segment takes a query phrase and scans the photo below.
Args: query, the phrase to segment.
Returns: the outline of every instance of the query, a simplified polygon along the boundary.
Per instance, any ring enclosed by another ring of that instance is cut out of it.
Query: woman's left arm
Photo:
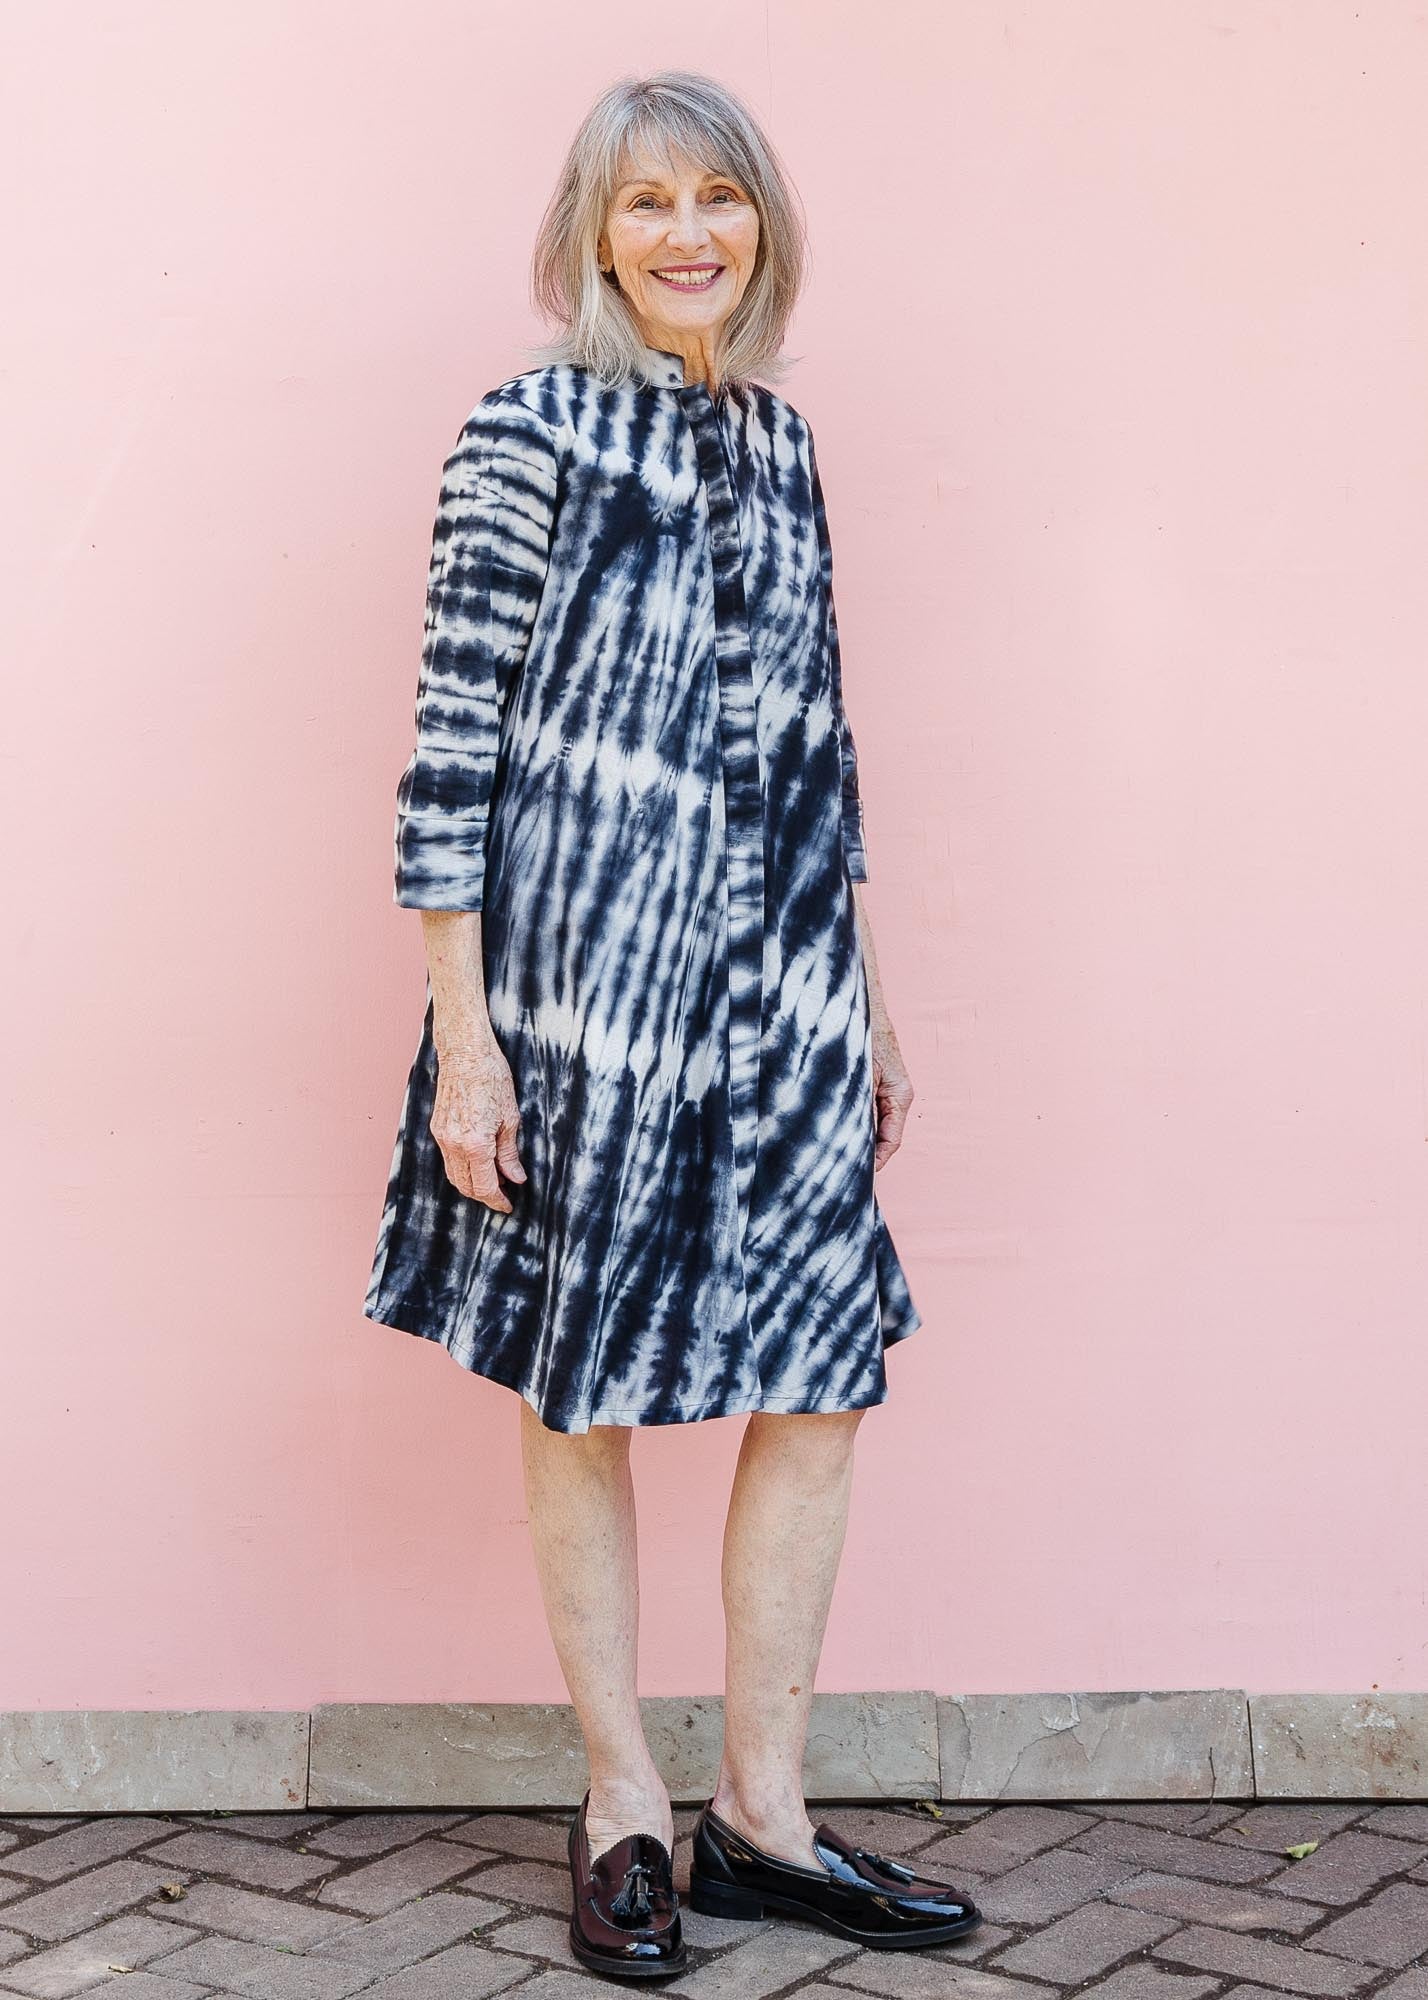
[[[853,883],[853,896],[860,942],[867,981],[871,1019],[876,1131],[874,1170],[881,1168],[900,1146],[914,1094],[913,1087],[887,1010],[878,968],[870,920],[864,904],[862,883]]]
[[[840,747],[842,840],[853,892],[858,932],[867,981],[871,1019],[876,1133],[875,1170],[884,1165],[900,1146],[914,1093],[883,996],[869,917],[863,902],[863,887],[868,875],[864,822],[855,746],[843,703],[841,653],[834,598],[831,535],[811,432],[809,446],[812,501],[824,593],[827,649],[835,720]]]

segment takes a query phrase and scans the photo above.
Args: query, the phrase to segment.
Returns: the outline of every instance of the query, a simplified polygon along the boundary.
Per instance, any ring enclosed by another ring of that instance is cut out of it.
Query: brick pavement
[[[1370,2000],[1428,2000],[1428,1805],[1339,1804],[814,1806],[860,1843],[909,1858],[975,1896],[986,1922],[962,1944],[914,1953],[862,1952],[816,1927],[777,1919],[749,1925],[685,1912],[691,1969],[653,1989],[691,2000],[859,2000],[1046,2000],[1077,1993],[1103,2000]],[[0,1817],[0,1995],[32,2000],[121,1993],[124,2000],[347,2000],[473,2000],[504,1993],[526,2000],[568,2000],[616,1986],[573,1965],[566,1946],[568,1814],[386,1812]],[[692,1809],[677,1811],[676,1884],[686,1886]],[[1296,1860],[1285,1849],[1312,1840],[1318,1847]]]

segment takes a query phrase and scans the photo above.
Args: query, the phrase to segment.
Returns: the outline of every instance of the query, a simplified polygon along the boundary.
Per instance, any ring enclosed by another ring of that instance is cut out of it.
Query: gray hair
[[[595,250],[611,201],[634,151],[645,149],[668,162],[675,149],[740,183],[757,210],[760,228],[754,267],[743,295],[725,324],[713,358],[719,380],[781,379],[788,367],[780,348],[804,279],[809,254],[801,204],[776,152],[747,107],[725,85],[697,73],[667,69],[643,78],[625,77],[610,85],[593,104],[574,137],[538,232],[531,267],[531,299],[542,315],[562,328],[557,338],[528,350],[539,364],[565,362],[587,367],[609,383],[649,379],[643,338],[622,291],[600,271]]]

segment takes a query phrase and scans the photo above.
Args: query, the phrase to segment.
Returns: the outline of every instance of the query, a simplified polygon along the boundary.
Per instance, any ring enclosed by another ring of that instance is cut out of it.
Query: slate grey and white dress
[[[613,387],[585,368],[560,363],[521,373],[491,390],[470,414],[445,465],[432,546],[413,753],[397,787],[395,902],[404,907],[481,912],[487,1008],[514,1077],[526,1182],[505,1182],[513,1212],[498,1213],[452,1187],[429,1129],[436,1084],[431,995],[405,1093],[364,1313],[444,1346],[462,1366],[518,1391],[551,1429],[667,1424],[754,1410],[831,1412],[886,1399],[885,1348],[922,1324],[874,1193],[871,1023],[851,883],[868,879],[856,755],[844,712],[827,522],[809,425],[783,398],[753,381],[686,385],[679,355],[647,347],[649,380]]]

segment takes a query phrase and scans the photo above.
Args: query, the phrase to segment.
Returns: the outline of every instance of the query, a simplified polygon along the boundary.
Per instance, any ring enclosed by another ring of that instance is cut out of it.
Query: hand
[[[522,1183],[528,1178],[516,1148],[520,1123],[511,1070],[495,1040],[479,1051],[450,1051],[438,1057],[438,1083],[430,1130],[440,1150],[449,1180],[460,1192],[500,1212],[511,1213],[512,1206],[497,1177],[497,1169],[508,1178]]]
[[[874,1010],[872,1018],[872,1052],[876,1138],[874,1160],[875,1171],[880,1170],[899,1148],[914,1095],[913,1088],[890,1021],[880,1010]]]

